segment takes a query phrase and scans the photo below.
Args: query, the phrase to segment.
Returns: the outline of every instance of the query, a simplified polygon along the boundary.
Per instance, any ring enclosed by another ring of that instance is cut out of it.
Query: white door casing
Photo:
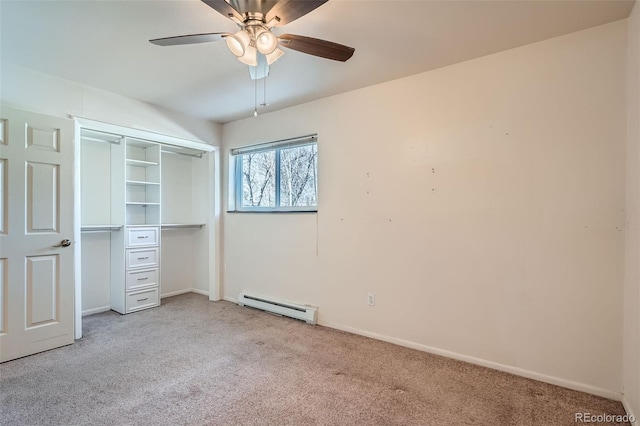
[[[0,362],[2,362],[73,343],[74,337],[74,319],[73,174],[74,160],[73,137],[73,121],[19,110],[2,106],[0,110]]]

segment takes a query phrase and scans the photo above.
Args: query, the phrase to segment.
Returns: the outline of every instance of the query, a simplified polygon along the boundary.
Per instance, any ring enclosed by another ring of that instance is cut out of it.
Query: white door
[[[0,106],[0,362],[6,361],[72,343],[74,339],[73,224],[73,120],[42,115]]]

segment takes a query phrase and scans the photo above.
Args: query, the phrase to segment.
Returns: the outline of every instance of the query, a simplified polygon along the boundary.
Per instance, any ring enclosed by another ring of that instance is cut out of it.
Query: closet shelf
[[[159,182],[139,181],[132,180],[128,180],[127,179],[126,184],[131,185],[145,186],[150,185],[160,185],[160,183]]]
[[[159,164],[158,162],[154,162],[148,161],[129,159],[126,159],[126,164],[129,165],[143,167],[158,166]]]
[[[104,232],[119,231],[123,226],[124,225],[119,225],[109,224],[107,225],[85,225],[81,226],[81,232]]]

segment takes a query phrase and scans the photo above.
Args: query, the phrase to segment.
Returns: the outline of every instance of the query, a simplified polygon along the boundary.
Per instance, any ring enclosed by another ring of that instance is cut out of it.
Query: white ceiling
[[[148,39],[204,32],[234,32],[235,24],[198,0],[150,1],[95,1],[13,1],[1,0],[1,60],[155,104],[189,115],[224,122],[251,116],[254,104],[254,81],[250,80],[247,67],[236,60],[223,42],[183,46],[161,47],[149,44]],[[331,0],[297,21],[275,29],[276,34],[291,33],[325,39],[354,47],[357,52],[346,64],[319,58],[289,50],[272,68],[267,83],[267,107],[260,110],[270,111],[440,67],[613,21],[627,18],[635,1],[589,0],[434,1],[426,0],[401,1],[391,0]],[[259,103],[263,92],[260,85]]]

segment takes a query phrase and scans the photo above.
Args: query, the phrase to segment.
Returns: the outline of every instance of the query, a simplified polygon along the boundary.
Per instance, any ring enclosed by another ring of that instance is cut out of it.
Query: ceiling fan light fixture
[[[250,44],[250,45],[246,46],[245,50],[244,55],[241,56],[237,58],[239,61],[249,66],[257,66],[258,61],[257,60],[257,52],[256,47]]]
[[[267,29],[257,34],[256,39],[256,46],[258,51],[264,55],[268,55],[272,53],[277,49],[278,43],[277,37],[270,31]]]
[[[242,30],[234,34],[226,37],[226,42],[229,49],[234,55],[238,57],[242,57],[246,52],[247,48],[251,41],[251,36]]]
[[[268,65],[270,65],[279,59],[284,53],[285,52],[281,49],[277,48],[271,53],[266,55],[265,54]]]

